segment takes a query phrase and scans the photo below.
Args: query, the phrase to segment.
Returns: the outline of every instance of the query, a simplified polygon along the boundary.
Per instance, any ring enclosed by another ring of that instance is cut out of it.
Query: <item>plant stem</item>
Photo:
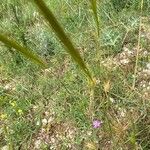
[[[141,9],[140,16],[139,29],[138,41],[136,53],[136,59],[134,71],[133,82],[132,87],[133,91],[135,88],[136,78],[138,65],[139,55],[140,48],[141,36],[142,20],[142,16],[143,4],[143,0],[141,0]]]

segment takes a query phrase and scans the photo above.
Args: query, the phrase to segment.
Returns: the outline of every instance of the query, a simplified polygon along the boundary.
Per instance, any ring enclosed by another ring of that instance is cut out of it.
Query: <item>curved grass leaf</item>
[[[97,11],[97,1],[95,0],[90,0],[91,6],[91,7],[93,11],[94,16],[97,27],[97,30],[99,36],[99,23]]]
[[[24,56],[37,63],[43,67],[43,68],[47,68],[48,67],[47,63],[43,60],[37,55],[27,48],[26,48],[22,46],[16,41],[13,39],[8,38],[6,35],[4,35],[0,34],[0,41],[7,45],[7,46],[12,47],[23,54]]]
[[[65,46],[66,47],[66,51],[70,54],[75,61],[75,62],[79,64],[79,65],[82,69],[88,76],[92,81],[92,77],[82,58],[77,50],[74,46],[73,44],[57,20],[54,15],[49,8],[48,8],[43,0],[34,0],[34,2],[38,7],[41,12],[50,25],[52,29],[53,29],[57,36]]]

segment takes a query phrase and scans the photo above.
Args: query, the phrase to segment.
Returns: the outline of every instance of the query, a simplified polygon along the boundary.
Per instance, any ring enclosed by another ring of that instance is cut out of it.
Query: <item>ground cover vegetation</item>
[[[92,0],[24,0],[2,0],[0,3],[0,94],[0,149],[5,150],[28,150],[32,149],[39,150],[114,150],[150,150],[150,4],[149,0]]]

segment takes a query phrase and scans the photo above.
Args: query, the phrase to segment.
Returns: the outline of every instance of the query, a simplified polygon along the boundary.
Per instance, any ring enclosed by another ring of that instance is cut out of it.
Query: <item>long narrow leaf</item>
[[[97,12],[97,0],[90,0],[91,6],[91,7],[93,11],[94,16],[97,27],[97,30],[99,36],[99,22]]]
[[[47,63],[43,60],[37,55],[27,48],[26,48],[22,46],[16,41],[13,39],[8,38],[6,35],[4,35],[0,34],[0,41],[7,45],[7,46],[12,47],[23,54],[24,56],[37,63],[43,67],[43,68],[47,68],[48,67]]]
[[[82,58],[77,50],[74,46],[73,44],[66,34],[61,26],[57,20],[54,15],[49,8],[48,8],[43,0],[34,0],[35,3],[38,7],[41,12],[52,28],[55,32],[57,36],[65,46],[67,51],[72,57],[75,61],[75,62],[79,64],[79,65],[82,69],[88,76],[91,80],[92,78],[92,77]]]

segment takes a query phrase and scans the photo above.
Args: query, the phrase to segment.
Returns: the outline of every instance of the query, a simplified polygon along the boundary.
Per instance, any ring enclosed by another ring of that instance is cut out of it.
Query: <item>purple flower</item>
[[[93,128],[97,128],[101,127],[101,124],[102,122],[98,120],[94,120],[93,123]]]

